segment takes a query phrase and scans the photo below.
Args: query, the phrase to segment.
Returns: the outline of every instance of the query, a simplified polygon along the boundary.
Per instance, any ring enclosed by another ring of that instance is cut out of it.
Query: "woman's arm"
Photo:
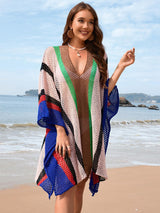
[[[121,59],[115,70],[113,74],[109,80],[108,91],[108,95],[109,95],[115,86],[120,76],[126,67],[134,63],[135,59],[135,48],[133,48],[133,49],[126,52]]]

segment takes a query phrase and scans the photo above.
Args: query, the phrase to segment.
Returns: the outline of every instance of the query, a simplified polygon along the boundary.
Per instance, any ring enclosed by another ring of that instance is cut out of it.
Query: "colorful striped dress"
[[[113,89],[109,97],[108,96],[108,90],[101,87],[100,84],[100,73],[97,65],[91,54],[87,51],[87,61],[84,71],[81,75],[77,74],[69,55],[68,46],[58,46],[54,47],[48,47],[45,51],[41,68],[39,82],[39,100],[38,119],[37,123],[42,127],[46,128],[46,133],[42,145],[35,179],[38,186],[39,185],[51,196],[53,192],[57,195],[60,195],[75,185],[79,183],[87,177],[90,177],[90,181],[89,188],[93,196],[97,191],[98,193],[99,182],[107,179],[105,155],[107,150],[110,128],[110,119],[117,113],[119,105],[119,97],[117,87]],[[55,125],[63,126],[68,136],[71,148],[71,156],[63,158],[59,154],[55,152],[56,138],[57,134]],[[105,84],[108,85],[108,80]]]

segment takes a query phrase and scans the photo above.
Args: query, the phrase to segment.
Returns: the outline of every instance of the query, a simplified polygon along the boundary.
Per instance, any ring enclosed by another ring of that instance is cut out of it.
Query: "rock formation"
[[[126,98],[122,97],[120,97],[119,100],[119,106],[126,107],[135,107],[135,105],[131,104]]]

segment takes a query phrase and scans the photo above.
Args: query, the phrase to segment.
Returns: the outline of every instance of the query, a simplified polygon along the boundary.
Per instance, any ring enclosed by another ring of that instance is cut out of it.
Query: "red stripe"
[[[72,174],[65,161],[63,158],[63,157],[60,156],[59,153],[56,153],[55,150],[53,154],[54,158],[58,161],[57,162],[64,172],[69,180],[74,186],[75,184],[75,182]]]
[[[45,95],[41,95],[39,102],[39,104],[44,101],[46,101],[47,103],[47,107],[51,109],[57,110],[57,111],[61,112],[60,106],[59,108],[57,105],[56,105],[47,101],[46,100],[46,99]]]
[[[46,101],[46,99],[45,95],[41,95],[39,102],[39,105],[42,101]]]
[[[39,185],[43,182],[48,178],[47,174],[46,173],[40,181],[39,181],[38,185]]]
[[[47,128],[46,129],[46,135],[45,136],[47,136],[47,134],[52,130]]]
[[[56,105],[52,103],[48,102],[47,103],[48,108],[50,108],[58,111],[61,112],[60,106],[59,108],[57,105]]]
[[[93,174],[92,176],[93,180],[93,184],[95,184],[99,183],[99,176],[94,173]]]

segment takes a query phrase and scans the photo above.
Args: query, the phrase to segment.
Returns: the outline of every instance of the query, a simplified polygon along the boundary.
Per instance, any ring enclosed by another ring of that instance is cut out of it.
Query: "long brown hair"
[[[94,23],[93,40],[86,40],[85,42],[87,49],[92,55],[98,65],[100,73],[100,81],[102,86],[105,87],[106,79],[107,81],[108,75],[107,64],[104,58],[105,51],[102,43],[103,37],[103,33],[99,26],[98,19],[98,17],[95,11],[90,5],[83,2],[80,2],[80,3],[74,6],[70,11],[67,18],[66,24],[64,28],[63,38],[63,42],[62,45],[66,45],[71,40],[68,36],[67,33],[70,28],[72,22],[75,16],[79,11],[87,9],[87,10],[91,12],[94,18]]]

